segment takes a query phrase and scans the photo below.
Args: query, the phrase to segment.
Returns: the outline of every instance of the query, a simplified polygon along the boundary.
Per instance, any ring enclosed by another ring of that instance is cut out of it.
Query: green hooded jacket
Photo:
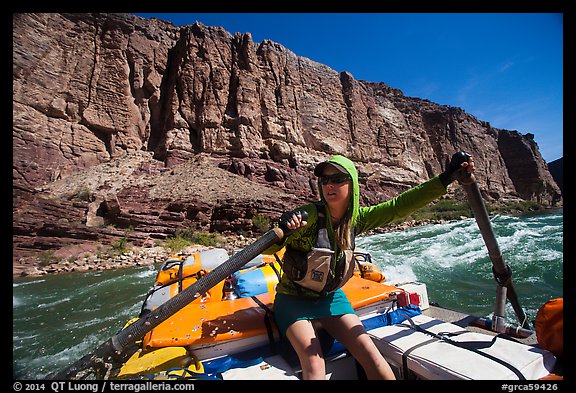
[[[447,189],[436,176],[427,181],[404,192],[390,200],[376,205],[365,207],[359,207],[359,193],[358,172],[353,162],[344,156],[334,155],[328,161],[339,165],[347,170],[352,179],[353,191],[349,208],[353,210],[351,218],[355,236],[378,227],[382,227],[405,217],[446,193]],[[307,226],[300,228],[285,238],[282,242],[267,249],[264,254],[273,254],[286,246],[302,251],[310,251],[316,242],[318,230],[318,216],[315,204],[311,203],[300,207],[295,210],[304,210],[308,212]],[[301,295],[313,297],[319,296],[316,292],[300,287],[283,274],[277,288],[277,292],[292,295]],[[326,225],[332,249],[337,253],[342,252],[336,247],[334,231],[330,220],[326,219]],[[324,202],[321,185],[318,183],[321,201]],[[330,217],[328,208],[325,204],[325,217]]]

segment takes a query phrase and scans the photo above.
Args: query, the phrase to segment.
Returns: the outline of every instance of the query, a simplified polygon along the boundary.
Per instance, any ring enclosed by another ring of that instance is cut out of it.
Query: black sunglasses
[[[326,175],[322,175],[319,179],[320,184],[325,185],[330,184],[328,183],[337,184],[341,184],[349,180],[350,180],[350,176],[346,174],[342,173],[336,173],[338,174]]]

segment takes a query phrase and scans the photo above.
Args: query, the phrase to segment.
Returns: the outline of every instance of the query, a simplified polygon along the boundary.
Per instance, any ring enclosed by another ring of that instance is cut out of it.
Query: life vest
[[[308,252],[304,252],[287,247],[283,260],[282,269],[289,279],[301,286],[321,294],[333,292],[342,287],[350,278],[354,273],[355,266],[354,257],[354,232],[351,233],[352,243],[352,249],[344,250],[337,261],[335,257],[335,253],[331,248],[330,242],[326,226],[326,220],[324,212],[324,205],[320,203],[315,203],[318,214],[318,236],[314,247]]]

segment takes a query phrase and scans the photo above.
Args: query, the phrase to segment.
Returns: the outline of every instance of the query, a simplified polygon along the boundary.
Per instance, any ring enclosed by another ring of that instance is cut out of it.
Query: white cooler
[[[368,331],[384,356],[392,361],[399,369],[403,370],[403,355],[408,351],[406,358],[408,369],[420,379],[435,380],[461,379],[480,380],[506,380],[521,379],[510,368],[478,353],[437,339],[430,335],[413,329],[408,320],[398,324],[376,328]],[[556,359],[552,352],[500,337],[496,338],[493,344],[489,345],[496,336],[466,331],[462,327],[423,315],[412,317],[413,322],[426,330],[436,334],[447,333],[466,332],[452,336],[448,336],[451,341],[465,342],[479,351],[495,357],[514,367],[528,380],[539,379],[549,374],[555,365]]]

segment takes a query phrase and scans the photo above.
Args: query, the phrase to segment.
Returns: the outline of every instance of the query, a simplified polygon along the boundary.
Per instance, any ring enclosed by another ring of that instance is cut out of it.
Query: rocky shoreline
[[[50,263],[38,263],[32,266],[27,265],[13,266],[13,277],[37,277],[49,274],[63,274],[71,272],[99,271],[129,267],[153,265],[161,263],[175,253],[162,246],[146,247],[134,247],[127,251],[118,255],[111,256],[107,254],[98,252],[93,247],[87,246],[83,247],[77,247],[74,252],[68,250],[68,257],[61,253]],[[243,248],[254,242],[258,238],[251,238],[240,235],[230,235],[223,238],[226,244],[221,246],[231,255],[235,251]],[[402,223],[381,228],[372,231],[366,235],[404,230],[412,227],[445,222],[441,220],[426,220],[422,221],[410,220]],[[190,254],[209,249],[213,247],[196,244],[185,248],[177,253]]]
[[[126,267],[143,266],[150,265],[162,262],[169,256],[167,250],[162,247],[153,247],[136,250],[131,250],[125,253],[112,257],[102,257],[96,254],[92,254],[73,260],[60,260],[45,266],[40,264],[13,271],[13,277],[36,277],[51,274],[60,274],[72,272],[99,271]]]

